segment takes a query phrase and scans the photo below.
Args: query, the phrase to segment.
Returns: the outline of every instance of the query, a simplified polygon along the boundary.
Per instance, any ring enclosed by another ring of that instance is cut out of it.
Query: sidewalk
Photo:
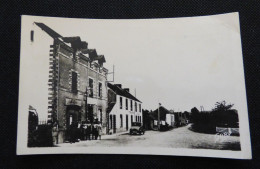
[[[88,145],[90,146],[99,142],[102,142],[102,140],[110,140],[114,139],[119,136],[122,135],[128,134],[129,133],[127,130],[126,132],[114,133],[116,134],[108,135],[101,135],[101,140],[82,140],[78,142],[72,143],[66,142],[68,143],[61,143],[54,146],[57,147],[79,147],[83,145],[85,146]]]

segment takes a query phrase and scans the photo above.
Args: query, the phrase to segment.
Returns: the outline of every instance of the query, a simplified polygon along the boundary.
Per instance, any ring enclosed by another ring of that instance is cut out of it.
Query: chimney
[[[120,84],[115,84],[115,86],[119,87],[117,88],[122,88],[122,85]]]
[[[128,92],[129,94],[130,90],[129,88],[128,88],[124,88],[123,90]]]

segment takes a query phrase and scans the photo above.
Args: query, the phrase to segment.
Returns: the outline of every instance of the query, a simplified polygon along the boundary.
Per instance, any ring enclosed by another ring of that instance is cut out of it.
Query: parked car
[[[144,127],[143,127],[141,123],[135,122],[133,122],[131,127],[130,130],[130,135],[136,134],[140,134],[140,135],[145,133]]]

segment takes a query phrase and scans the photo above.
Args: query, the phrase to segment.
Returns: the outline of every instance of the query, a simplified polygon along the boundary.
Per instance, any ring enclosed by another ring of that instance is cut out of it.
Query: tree
[[[191,109],[191,121],[194,122],[192,123],[197,122],[198,118],[199,110],[195,107]]]
[[[226,104],[226,101],[222,101],[220,102],[216,102],[215,106],[216,107],[211,110],[213,111],[226,111],[231,109],[234,105],[235,104]]]

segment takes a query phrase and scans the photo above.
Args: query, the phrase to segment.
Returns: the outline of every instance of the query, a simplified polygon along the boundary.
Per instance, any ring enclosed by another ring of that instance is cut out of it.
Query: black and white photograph
[[[17,150],[17,155],[34,154],[133,154],[194,156],[245,159],[251,159],[251,148],[245,83],[239,19],[239,12],[205,16],[153,19],[82,19],[21,15],[21,40],[18,119]]]

